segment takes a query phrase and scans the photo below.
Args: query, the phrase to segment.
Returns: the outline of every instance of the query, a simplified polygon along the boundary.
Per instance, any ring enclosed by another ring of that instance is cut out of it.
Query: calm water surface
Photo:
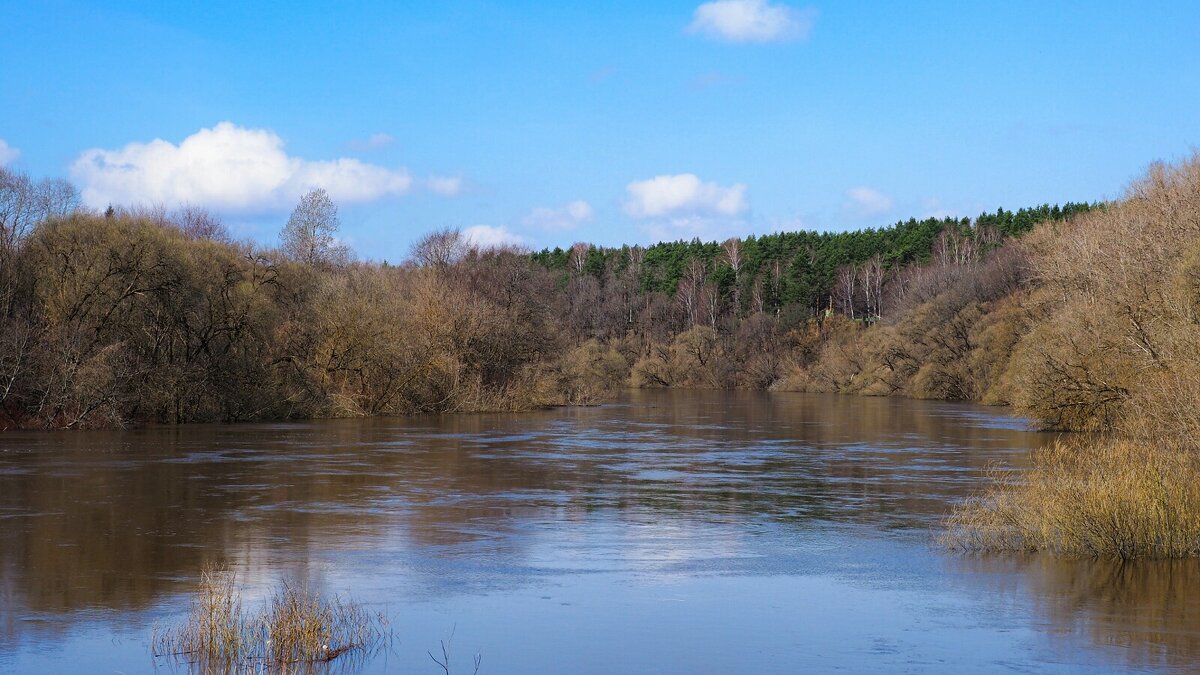
[[[1200,566],[1193,561],[1122,566],[1097,562],[1057,562],[1041,557],[965,557],[941,552],[931,542],[951,504],[978,489],[982,471],[996,463],[1020,466],[1028,449],[1050,441],[997,411],[965,405],[856,397],[675,391],[630,393],[620,404],[517,415],[473,415],[258,425],[197,426],[136,431],[0,434],[0,673],[172,672],[148,653],[151,630],[182,618],[204,561],[230,560],[246,586],[248,605],[285,578],[353,597],[392,616],[397,642],[390,653],[365,665],[366,673],[441,673],[426,653],[449,637],[453,672],[469,672],[476,653],[486,673],[624,673],[1181,671],[1200,669]]]

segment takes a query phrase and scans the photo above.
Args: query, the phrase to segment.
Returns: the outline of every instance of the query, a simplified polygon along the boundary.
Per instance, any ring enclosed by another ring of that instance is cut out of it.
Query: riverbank
[[[1090,433],[1063,441],[1033,457],[1034,469],[1026,474],[999,473],[981,495],[958,508],[949,522],[946,544],[971,551],[1046,551],[1059,555],[1135,557],[1189,557],[1200,552],[1200,372],[1200,155],[1174,165],[1156,165],[1131,185],[1125,198],[1063,221],[1043,221],[1026,236],[984,256],[915,268],[891,317],[856,320],[833,313],[797,336],[785,374],[773,385],[774,389],[970,401],[1006,405],[1046,429]],[[677,371],[694,381],[719,381],[714,335],[701,327],[677,337],[664,356],[645,359],[634,366],[634,382],[669,384]]]

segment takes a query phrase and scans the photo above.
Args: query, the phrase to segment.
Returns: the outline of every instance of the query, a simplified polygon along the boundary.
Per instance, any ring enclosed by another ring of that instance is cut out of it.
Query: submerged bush
[[[1176,445],[1112,439],[1084,438],[1058,442],[1033,453],[1033,467],[1024,472],[997,472],[983,494],[961,505],[949,518],[942,543],[950,548],[974,552],[1016,551],[1027,552],[1043,551],[1058,555],[1115,558],[1119,559],[1189,557],[1200,555],[1200,455]]]
[[[340,657],[367,658],[383,646],[390,636],[388,620],[383,614],[371,615],[359,604],[336,597],[328,598],[306,587],[284,582],[270,597],[264,609],[257,613],[248,613],[243,610],[233,571],[228,566],[207,566],[202,570],[200,585],[186,621],[161,633],[156,630],[151,644],[154,656],[174,659],[201,672],[228,672],[251,668],[255,672],[293,672],[329,662]]]

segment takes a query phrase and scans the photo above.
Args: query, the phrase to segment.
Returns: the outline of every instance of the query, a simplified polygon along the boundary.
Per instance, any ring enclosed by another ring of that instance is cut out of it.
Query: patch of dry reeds
[[[358,603],[323,596],[305,586],[283,582],[259,613],[248,612],[243,609],[233,570],[226,565],[209,565],[202,570],[200,584],[185,621],[162,632],[156,629],[151,643],[155,657],[169,658],[198,672],[234,672],[249,668],[257,672],[316,672],[336,659],[365,660],[391,640],[389,622],[383,614],[371,614]]]
[[[948,547],[971,552],[1042,551],[1065,556],[1105,557],[1127,560],[1141,558],[1175,558],[1200,556],[1200,455],[1180,445],[1090,437],[1061,441],[1033,453],[1033,467],[1023,472],[997,471],[983,493],[961,505],[949,518],[940,542]]]

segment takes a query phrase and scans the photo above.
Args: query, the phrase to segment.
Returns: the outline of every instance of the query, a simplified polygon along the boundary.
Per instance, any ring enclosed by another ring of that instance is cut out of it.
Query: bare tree
[[[147,221],[161,227],[176,227],[177,225],[165,204],[161,202],[154,203],[136,203],[114,207],[110,205],[106,213],[110,217],[131,220]]]
[[[628,250],[628,263],[621,276],[621,288],[625,310],[626,327],[632,326],[636,315],[644,303],[644,298],[639,291],[639,287],[645,256],[645,248],[635,245]]]
[[[677,288],[676,299],[686,314],[689,326],[695,326],[699,319],[699,311],[703,302],[703,294],[707,272],[704,263],[697,258],[693,258],[679,283]]]
[[[771,274],[771,284],[776,315],[778,315],[781,302],[783,271],[780,261],[775,260],[770,268]]]
[[[685,277],[679,281],[676,294],[676,300],[685,313],[689,326],[695,326],[697,317],[698,290],[690,279]]]
[[[9,171],[0,166],[0,256],[16,248],[17,244],[32,228],[35,221],[32,206],[32,186],[27,176]]]
[[[172,219],[183,233],[188,237],[194,239],[203,239],[228,243],[232,240],[229,232],[223,223],[206,209],[202,207],[191,205],[183,205],[172,215]]]
[[[445,228],[424,235],[414,243],[410,249],[409,259],[413,264],[422,267],[444,268],[454,264],[463,258],[470,246],[459,230],[454,228]]]
[[[975,238],[965,235],[956,228],[948,225],[938,236],[933,245],[933,258],[943,267],[969,265],[977,261],[979,250],[978,243]]]
[[[66,216],[80,208],[79,194],[75,187],[63,179],[48,179],[35,183],[27,175],[0,167],[0,247],[11,249],[32,230],[36,224],[46,219]]]
[[[762,313],[765,311],[764,290],[763,282],[761,274],[755,278],[752,292],[751,305],[755,313]]]
[[[729,265],[734,274],[733,302],[735,315],[741,312],[741,277],[740,272],[743,265],[743,257],[740,239],[735,237],[726,240],[722,246],[724,262]]]
[[[878,319],[882,313],[882,300],[884,271],[882,261],[879,255],[875,255],[864,263],[859,269],[859,275],[864,296],[866,316],[868,320]]]
[[[720,294],[718,289],[715,284],[707,283],[701,288],[701,297],[710,327],[716,330],[718,321],[721,311]]]
[[[571,269],[577,274],[582,274],[586,267],[587,258],[592,248],[591,244],[584,242],[577,242],[571,246],[569,262]]]
[[[856,286],[857,278],[857,269],[852,265],[846,265],[838,269],[833,294],[840,309],[849,319],[855,319],[855,305],[857,298]]]
[[[64,179],[46,179],[37,183],[35,191],[35,202],[39,217],[43,219],[64,217],[80,209],[81,205],[80,195],[76,187]]]
[[[311,264],[335,266],[346,262],[349,257],[349,249],[338,242],[336,236],[340,223],[336,206],[323,188],[316,188],[303,195],[281,233],[283,251],[291,259]]]
[[[629,267],[635,274],[640,275],[643,263],[644,265],[646,251],[641,245],[635,245],[629,249]]]

